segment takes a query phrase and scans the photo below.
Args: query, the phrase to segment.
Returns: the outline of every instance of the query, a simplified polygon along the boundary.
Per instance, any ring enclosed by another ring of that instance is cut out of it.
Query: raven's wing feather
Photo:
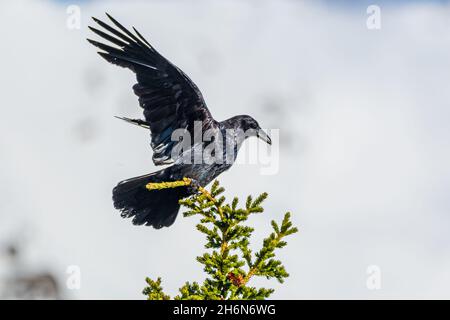
[[[133,26],[136,35],[132,33],[107,14],[109,18],[117,29],[93,17],[95,22],[110,34],[92,27],[89,27],[93,32],[116,46],[112,46],[88,39],[90,43],[102,50],[99,54],[109,62],[132,70],[136,75],[138,83],[133,86],[133,90],[138,97],[140,105],[144,110],[144,117],[150,128],[151,134],[151,146],[154,151],[153,162],[157,165],[170,163],[177,160],[172,158],[172,150],[176,142],[171,139],[173,131],[177,129],[185,129],[194,137],[194,121],[201,121],[203,130],[216,127],[217,123],[211,115],[199,89],[189,78],[186,74],[166,59],[153,48]]]

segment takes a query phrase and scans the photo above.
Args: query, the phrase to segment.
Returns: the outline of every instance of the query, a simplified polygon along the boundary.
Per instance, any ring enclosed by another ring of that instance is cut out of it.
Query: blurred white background
[[[72,299],[143,299],[144,278],[162,276],[164,289],[173,296],[184,281],[203,280],[202,268],[194,258],[203,251],[204,238],[194,230],[196,219],[179,216],[173,227],[161,230],[133,226],[129,220],[123,220],[112,205],[111,190],[119,180],[154,171],[147,132],[112,118],[116,115],[140,118],[141,110],[130,87],[136,82],[131,72],[104,62],[84,38],[97,38],[87,30],[91,15],[104,19],[105,10],[127,27],[134,26],[165,56],[187,73],[198,84],[215,119],[222,120],[236,114],[251,114],[266,128],[280,128],[280,169],[277,175],[262,176],[257,165],[237,165],[219,178],[229,196],[269,192],[265,213],[251,218],[258,235],[251,244],[259,248],[262,238],[270,231],[270,219],[278,220],[289,210],[300,231],[279,254],[291,276],[283,285],[259,279],[254,284],[277,288],[273,299],[323,298],[450,298],[450,125],[450,7],[447,1],[374,1],[381,9],[381,30],[369,30],[366,25],[368,1],[296,1],[292,0],[230,1],[83,1],[5,0],[0,3],[1,42],[0,47],[0,182],[0,291],[8,291],[8,279],[50,277],[59,293],[53,296]],[[81,8],[81,29],[67,29],[67,8],[72,3]],[[381,271],[381,289],[369,290],[366,285],[368,266],[377,265]],[[73,264],[81,270],[81,289],[68,290],[66,269]]]

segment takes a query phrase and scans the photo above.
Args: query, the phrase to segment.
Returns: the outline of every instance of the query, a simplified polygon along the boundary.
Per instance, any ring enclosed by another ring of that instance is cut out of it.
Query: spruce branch
[[[196,186],[198,193],[188,198],[180,200],[180,204],[188,210],[182,214],[186,217],[198,215],[200,219],[200,223],[196,225],[197,230],[206,236],[205,248],[209,250],[197,258],[207,276],[202,285],[196,282],[191,283],[187,282],[179,289],[179,293],[174,299],[186,300],[217,299],[266,299],[275,291],[272,289],[260,288],[258,289],[247,285],[255,275],[269,279],[274,278],[281,283],[289,276],[280,260],[275,259],[275,251],[286,246],[285,237],[298,232],[297,228],[292,226],[290,212],[286,213],[280,225],[271,220],[273,231],[263,242],[261,249],[254,254],[250,248],[250,238],[255,229],[243,224],[251,215],[264,212],[262,204],[269,194],[263,193],[254,199],[250,196],[247,197],[244,208],[238,208],[239,201],[236,196],[230,203],[226,204],[226,198],[222,194],[225,189],[219,186],[219,182],[215,181],[209,191],[202,187]],[[160,278],[156,281],[146,280],[148,285],[144,290],[144,294],[150,299],[170,299],[163,293]],[[183,180],[174,182],[152,183],[149,189],[175,188],[180,186],[195,185],[191,179],[185,178]]]

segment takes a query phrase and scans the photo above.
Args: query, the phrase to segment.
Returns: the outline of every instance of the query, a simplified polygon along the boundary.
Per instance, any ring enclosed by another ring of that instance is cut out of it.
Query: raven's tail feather
[[[125,180],[120,182],[113,190],[113,196],[114,208],[121,210],[121,216],[125,218],[133,218],[132,222],[136,225],[150,225],[157,229],[164,227],[168,227],[174,223],[180,207],[178,201],[183,198],[189,195],[186,187],[181,187],[158,190],[147,190],[146,185],[151,182],[159,182],[174,181],[174,175],[170,173],[170,167],[157,172]]]

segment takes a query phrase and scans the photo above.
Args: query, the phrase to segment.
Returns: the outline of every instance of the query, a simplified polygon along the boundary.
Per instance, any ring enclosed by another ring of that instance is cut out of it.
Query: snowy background
[[[270,229],[270,219],[278,220],[289,210],[300,231],[279,254],[291,276],[283,285],[261,279],[253,284],[276,287],[275,299],[320,298],[450,298],[450,5],[445,1],[300,1],[289,0],[233,1],[84,1],[4,0],[0,2],[1,41],[0,46],[0,285],[15,277],[51,274],[59,286],[59,297],[71,299],[143,299],[144,278],[162,276],[165,290],[172,295],[187,280],[203,280],[202,268],[193,258],[203,251],[203,237],[194,230],[196,219],[179,217],[173,227],[161,230],[134,226],[112,207],[111,190],[119,180],[154,171],[147,133],[113,118],[117,115],[140,117],[140,109],[131,88],[135,81],[132,72],[105,63],[84,38],[97,38],[87,30],[91,15],[103,19],[106,10],[127,27],[134,25],[159,51],[187,73],[200,88],[212,113],[218,121],[243,112],[254,116],[264,128],[280,128],[280,170],[276,175],[264,176],[257,165],[237,165],[219,178],[230,196],[269,192],[265,213],[251,218],[259,233],[252,243],[256,247]],[[367,5],[374,3],[381,7],[381,30],[367,29]],[[81,268],[81,289],[72,291],[66,288],[67,268],[73,264]],[[66,9],[70,3],[81,8],[81,29],[68,29]],[[375,264],[381,271],[381,289],[367,289],[367,267]]]

